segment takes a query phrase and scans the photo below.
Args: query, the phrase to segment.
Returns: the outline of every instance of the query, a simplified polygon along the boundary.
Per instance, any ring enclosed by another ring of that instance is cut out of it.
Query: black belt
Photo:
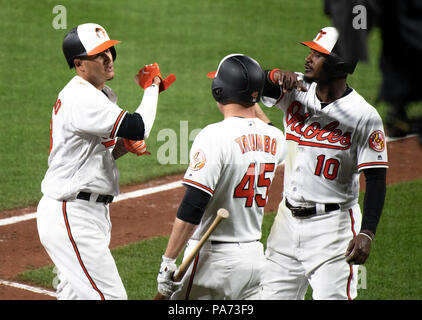
[[[96,202],[101,202],[105,204],[108,204],[112,202],[114,197],[110,195],[98,195]],[[77,200],[78,199],[89,201],[91,196],[91,193],[85,192],[79,192],[77,196]]]
[[[210,241],[212,245],[227,244],[233,244],[246,243],[250,243],[259,241],[260,240],[256,240],[245,242],[232,242],[220,241],[216,240],[212,240]]]
[[[294,207],[289,203],[287,199],[286,200],[286,207],[289,208],[292,213],[293,216],[302,218],[307,217],[314,215],[316,215],[317,211],[316,212],[316,207]],[[339,205],[334,203],[330,203],[328,204],[324,204],[324,208],[325,212],[335,211],[336,210],[340,209]]]

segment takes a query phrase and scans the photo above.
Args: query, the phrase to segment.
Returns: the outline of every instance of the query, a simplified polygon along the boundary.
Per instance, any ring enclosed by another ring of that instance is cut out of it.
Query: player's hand
[[[158,292],[166,297],[170,297],[173,293],[181,288],[183,282],[177,282],[173,281],[173,276],[177,268],[176,263],[176,259],[172,259],[168,258],[163,255],[162,257],[162,261],[159,272],[157,277],[158,287]]]
[[[273,69],[270,74],[270,78],[274,84],[278,85],[281,87],[283,94],[293,89],[300,91],[306,92],[307,88],[303,85],[303,80],[299,78],[297,74],[293,72],[289,71],[286,71],[278,69]]]
[[[163,80],[158,64],[156,63],[147,65],[140,69],[137,75],[135,75],[134,81],[144,89],[145,89],[152,85],[153,83],[159,85],[159,92],[165,91],[169,86],[175,82],[176,78],[175,74],[171,74]]]
[[[357,265],[364,264],[369,256],[371,248],[372,240],[371,236],[366,234],[360,233],[350,241],[347,250],[345,254],[347,263]]]
[[[132,140],[124,138],[123,140],[126,150],[139,156],[144,155],[149,155],[151,154],[147,149],[145,141],[143,140],[135,141],[137,140]]]

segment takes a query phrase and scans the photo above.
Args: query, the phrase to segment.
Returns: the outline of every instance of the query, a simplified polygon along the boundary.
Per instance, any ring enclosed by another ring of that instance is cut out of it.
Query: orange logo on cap
[[[101,28],[96,28],[95,31],[98,38],[105,38],[106,34],[105,36],[105,31]]]
[[[258,91],[254,91],[251,95],[255,101],[258,97]]]
[[[322,36],[326,34],[326,32],[322,30],[321,29],[318,35],[318,36],[315,41],[318,41]]]

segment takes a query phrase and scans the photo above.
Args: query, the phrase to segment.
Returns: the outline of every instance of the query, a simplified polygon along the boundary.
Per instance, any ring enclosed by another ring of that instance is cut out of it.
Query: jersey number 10
[[[256,163],[250,163],[247,171],[240,182],[236,187],[234,193],[234,198],[246,198],[246,207],[252,207],[254,199],[259,207],[265,207],[267,200],[269,189],[271,183],[271,179],[265,177],[265,173],[274,172],[275,167],[275,163],[265,163],[259,165],[259,171],[257,175],[256,170]],[[255,180],[257,177],[257,187],[266,187],[265,197],[257,193],[255,195]]]
[[[326,179],[333,180],[337,177],[339,167],[340,163],[339,160],[333,158],[327,159],[325,162],[325,155],[322,154],[317,157],[317,164],[316,169],[314,174],[318,176],[320,176],[322,172],[323,174]]]

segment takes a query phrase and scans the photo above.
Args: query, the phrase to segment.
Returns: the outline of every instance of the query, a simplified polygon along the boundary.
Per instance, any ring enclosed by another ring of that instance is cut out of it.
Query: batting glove
[[[126,150],[139,156],[146,154],[148,155],[152,154],[150,152],[146,150],[146,144],[144,140],[137,141],[135,140],[131,140],[124,138],[123,140]]]
[[[159,272],[157,277],[158,287],[158,292],[166,297],[170,297],[173,293],[181,288],[183,282],[177,282],[173,281],[173,276],[176,270],[177,270],[176,259],[172,259],[168,258],[163,255],[162,257],[162,261]]]
[[[158,65],[159,64],[155,63],[153,64],[147,65],[140,69],[137,76],[137,81],[140,86],[144,89],[145,89],[152,85],[154,77],[158,76],[159,77],[161,81],[159,87],[159,92],[165,91],[168,87],[175,82],[176,78],[175,74],[170,74],[167,78],[163,79]]]

